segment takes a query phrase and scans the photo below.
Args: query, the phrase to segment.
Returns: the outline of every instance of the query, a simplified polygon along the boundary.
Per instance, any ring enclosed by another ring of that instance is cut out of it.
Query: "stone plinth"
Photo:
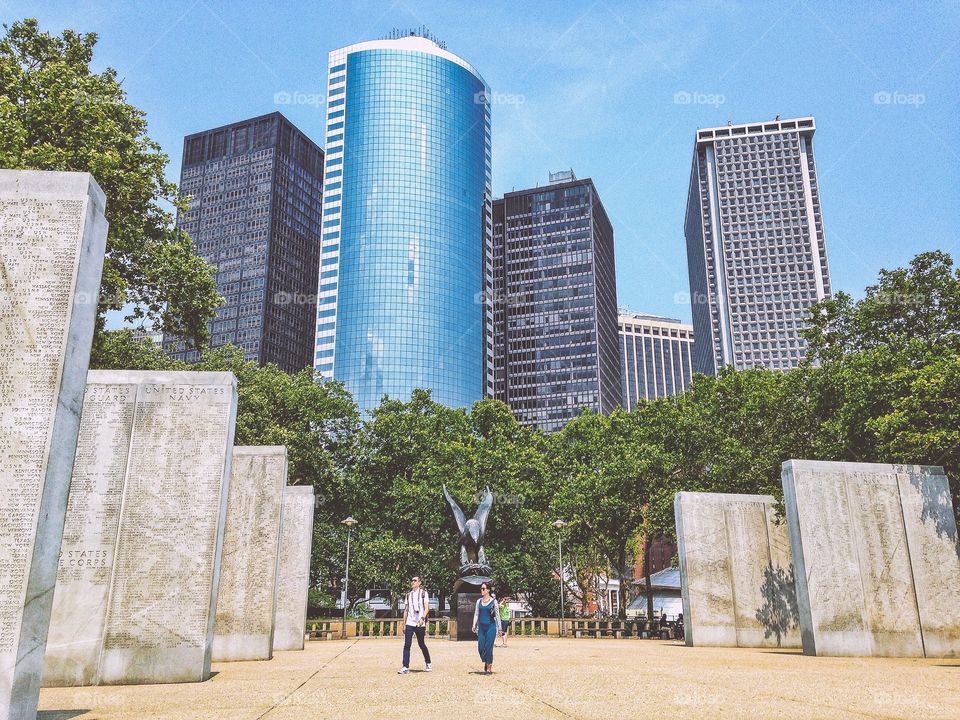
[[[234,447],[217,607],[212,661],[269,660],[272,655],[282,494],[287,481],[287,450],[281,446],[258,447],[240,446]]]
[[[283,490],[280,546],[273,650],[303,650],[304,642],[313,532],[314,492],[311,486],[288,486]]]
[[[209,678],[214,621],[236,410],[236,381],[231,373],[124,371],[90,371],[75,470],[76,484],[71,490],[44,680],[45,685],[162,683],[200,681]]]
[[[941,467],[792,460],[783,464],[783,486],[797,576],[797,588],[804,653],[813,655],[960,657],[960,546],[947,479]]]
[[[80,420],[81,406],[94,328],[107,232],[104,194],[88,173],[0,170],[0,373],[0,623],[0,719],[36,718],[45,646],[57,572],[57,562]]]
[[[703,646],[762,647],[800,647],[800,640],[789,537],[785,522],[776,523],[773,496],[681,492],[675,496],[675,516],[678,540],[686,645]]]

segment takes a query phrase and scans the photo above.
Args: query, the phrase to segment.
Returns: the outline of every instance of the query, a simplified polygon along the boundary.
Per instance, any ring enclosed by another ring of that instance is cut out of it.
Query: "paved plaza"
[[[310,720],[322,718],[442,718],[459,717],[562,718],[630,717],[673,718],[874,718],[914,718],[954,720],[960,716],[960,660],[806,657],[796,651],[686,647],[678,642],[600,639],[520,639],[495,650],[495,675],[483,677],[475,643],[431,640],[434,671],[426,674],[415,643],[410,675],[397,676],[402,640],[372,639],[308,643],[304,652],[280,652],[269,662],[214,663],[215,675],[207,682],[194,684],[43,689],[38,720]]]

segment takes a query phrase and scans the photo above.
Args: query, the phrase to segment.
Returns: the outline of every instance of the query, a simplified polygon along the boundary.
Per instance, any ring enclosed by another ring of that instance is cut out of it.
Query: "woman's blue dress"
[[[493,664],[493,648],[495,643],[499,618],[496,613],[496,602],[492,600],[488,605],[483,605],[482,600],[478,600],[478,620],[477,624],[478,648],[481,659],[486,664]]]

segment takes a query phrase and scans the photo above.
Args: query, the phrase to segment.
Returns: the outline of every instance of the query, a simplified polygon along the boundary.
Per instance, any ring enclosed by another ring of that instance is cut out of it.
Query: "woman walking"
[[[499,616],[501,624],[501,646],[506,647],[507,641],[507,637],[511,623],[511,612],[509,604],[509,597],[504,597],[498,599],[500,609]]]
[[[473,622],[473,631],[478,635],[478,648],[480,656],[484,663],[484,674],[489,674],[493,672],[493,649],[499,628],[499,607],[496,599],[492,597],[489,583],[483,582],[481,586],[481,598],[477,600]]]

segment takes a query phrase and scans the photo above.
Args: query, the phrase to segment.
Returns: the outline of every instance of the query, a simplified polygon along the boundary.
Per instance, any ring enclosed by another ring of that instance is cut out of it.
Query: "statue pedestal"
[[[481,597],[480,587],[483,582],[491,582],[490,577],[480,576],[467,576],[457,580],[454,586],[452,597],[451,608],[455,608],[457,624],[456,636],[449,639],[459,640],[476,640],[477,636],[472,630],[474,612],[477,600]]]

